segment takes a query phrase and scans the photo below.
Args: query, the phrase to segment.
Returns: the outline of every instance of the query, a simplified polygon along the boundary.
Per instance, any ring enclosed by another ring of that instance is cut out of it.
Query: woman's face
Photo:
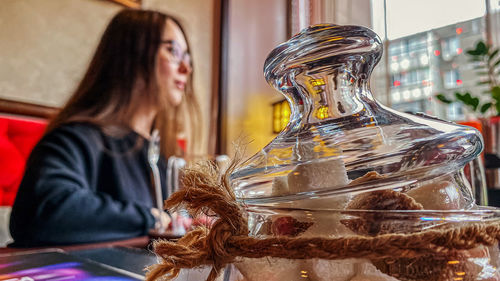
[[[192,70],[190,60],[190,56],[187,52],[187,43],[181,30],[176,23],[169,19],[168,18],[162,37],[162,42],[160,45],[157,58],[157,69],[158,81],[161,93],[166,97],[171,106],[177,106],[181,103],[189,76]]]

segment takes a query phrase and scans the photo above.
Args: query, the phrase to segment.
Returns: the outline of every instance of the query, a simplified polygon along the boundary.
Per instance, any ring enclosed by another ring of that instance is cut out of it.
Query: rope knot
[[[231,238],[242,235],[247,236],[248,232],[247,221],[228,182],[228,176],[237,164],[233,162],[222,177],[219,177],[219,171],[216,165],[209,161],[196,163],[194,167],[185,169],[182,181],[183,189],[173,194],[165,203],[166,207],[173,210],[185,207],[193,217],[203,214],[217,218],[210,228],[204,227],[199,227],[180,239],[176,243],[168,241],[156,241],[153,246],[155,253],[163,259],[162,265],[151,266],[146,280],[155,280],[162,277],[169,279],[175,278],[180,272],[180,268],[191,268],[203,265],[209,265],[213,267],[207,281],[215,280],[220,270],[226,265],[233,262],[235,258],[234,254],[230,253],[228,243]]]
[[[227,245],[230,238],[236,235],[238,235],[230,225],[221,220],[219,220],[213,225],[210,233],[209,234],[208,241],[211,241],[208,246],[209,246],[209,255],[213,261],[217,261],[221,264],[225,265],[234,262],[234,257],[226,250],[230,248]]]

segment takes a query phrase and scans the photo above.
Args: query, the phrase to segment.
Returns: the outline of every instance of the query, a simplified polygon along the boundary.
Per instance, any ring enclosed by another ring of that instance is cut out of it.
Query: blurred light
[[[457,48],[456,50],[457,54],[461,54],[463,51],[463,49],[461,48]]]
[[[462,85],[462,83],[463,83],[461,79],[457,79],[456,82],[457,85]]]
[[[400,102],[401,99],[400,94],[398,91],[396,91],[392,93],[392,101],[396,103]]]
[[[311,79],[310,82],[312,86],[320,86],[325,85],[325,83],[324,79],[320,78],[318,79]]]
[[[438,56],[442,53],[438,50],[435,50],[434,53],[435,56]]]
[[[424,90],[424,95],[427,97],[431,96],[432,92],[432,88],[430,87],[425,87]]]
[[[418,99],[422,96],[422,92],[421,89],[417,88],[413,90],[412,89],[412,94],[414,99]]]
[[[288,103],[285,99],[281,101],[273,104],[273,133],[278,133],[284,129],[288,123],[290,118],[291,111]]]
[[[401,85],[401,82],[399,80],[395,80],[397,81],[394,81],[393,85],[396,87],[397,87]]]
[[[320,106],[317,110],[315,116],[316,114],[316,118],[321,119],[325,119],[329,117],[328,111],[328,107],[326,106]]]
[[[460,27],[458,27],[457,29],[456,27],[456,32],[457,34],[461,34],[463,31],[464,30]]]
[[[427,65],[429,61],[429,60],[428,56],[424,54],[424,56],[423,54],[420,58],[420,63],[423,65]]]
[[[408,69],[410,64],[410,61],[407,59],[403,59],[400,64],[400,66],[404,69]]]
[[[397,62],[393,62],[392,64],[391,62],[391,69],[393,72],[397,72],[397,71],[399,68],[399,64]]]
[[[404,92],[403,90],[402,97],[403,95],[403,100],[408,101],[411,99],[411,94],[409,90],[405,90]]]
[[[397,61],[398,59],[398,57],[397,56],[393,56],[391,57],[392,61]]]

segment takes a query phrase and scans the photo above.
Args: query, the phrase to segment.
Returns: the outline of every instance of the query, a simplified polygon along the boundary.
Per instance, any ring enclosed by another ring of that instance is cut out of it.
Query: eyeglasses
[[[166,44],[167,44],[168,58],[169,62],[179,65],[183,61],[186,65],[191,66],[191,58],[190,54],[186,51],[185,53],[180,46],[176,41],[172,40],[164,40],[166,41],[162,41],[159,43]]]

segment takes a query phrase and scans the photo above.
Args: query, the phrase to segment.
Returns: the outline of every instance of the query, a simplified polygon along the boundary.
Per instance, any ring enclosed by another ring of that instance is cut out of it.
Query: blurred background
[[[346,25],[362,25],[373,29],[385,43],[385,54],[372,76],[371,84],[374,95],[383,104],[405,112],[422,112],[452,121],[463,121],[495,114],[493,106],[483,114],[480,107],[489,100],[483,93],[492,87],[475,71],[480,63],[468,54],[467,50],[475,49],[479,41],[492,46],[499,46],[500,1],[484,0],[263,0],[117,0],[113,1],[97,0],[2,0],[0,4],[0,93],[1,105],[9,111],[14,107],[34,105],[48,112],[62,106],[80,79],[105,25],[113,14],[125,7],[161,10],[180,18],[186,27],[193,51],[196,92],[199,98],[204,122],[198,154],[232,154],[233,142],[239,139],[250,141],[246,154],[253,154],[275,137],[288,121],[289,109],[283,97],[265,82],[262,71],[263,62],[271,49],[310,24],[331,23]],[[455,93],[470,93],[471,98],[478,97],[480,101],[476,109],[457,99]],[[439,93],[443,100],[450,103],[439,102]]]

